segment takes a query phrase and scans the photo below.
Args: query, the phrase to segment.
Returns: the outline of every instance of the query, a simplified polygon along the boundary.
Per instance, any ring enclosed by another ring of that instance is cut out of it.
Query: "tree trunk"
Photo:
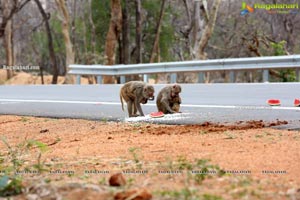
[[[62,31],[64,38],[65,45],[66,51],[66,67],[65,65],[66,72],[65,77],[64,84],[73,84],[75,83],[75,79],[73,75],[67,74],[67,73],[69,70],[69,66],[70,64],[74,64],[75,58],[73,47],[70,37],[69,27],[70,19],[68,9],[67,9],[65,0],[56,0],[56,3],[59,10],[63,16],[62,23]]]
[[[122,30],[122,11],[121,4],[120,0],[111,0],[111,16],[109,28],[106,38],[105,50],[106,60],[106,65],[113,65],[115,64],[116,50],[117,42],[118,44],[118,39]],[[105,84],[109,83],[111,84],[115,82],[114,78],[111,76],[103,76],[103,81]]]
[[[163,0],[161,6],[160,14],[158,22],[156,28],[156,33],[154,42],[151,55],[150,62],[151,63],[153,63],[156,56],[158,59],[159,60],[160,55],[159,54],[160,50],[159,52],[159,42],[161,27],[161,25],[164,13],[165,8],[165,4],[166,0]]]
[[[163,0],[161,6],[160,13],[156,28],[156,32],[154,42],[152,49],[150,60],[150,63],[152,63],[154,62],[156,57],[157,57],[157,62],[160,62],[160,50],[159,43],[161,27],[163,17],[165,8],[165,4],[166,0]],[[165,82],[166,79],[167,81],[167,77],[168,75],[164,73],[165,74],[158,74],[157,81],[157,82],[161,83]]]
[[[135,0],[136,10],[136,63],[142,63],[142,27],[141,10],[141,0]]]
[[[130,44],[130,1],[128,0],[124,0],[124,5],[122,15],[123,19],[122,24],[122,47],[121,52],[122,54],[120,55],[121,59],[121,61],[120,63],[126,64],[130,64],[131,63]],[[126,77],[125,81],[127,82],[133,80],[139,80],[139,75],[129,75],[131,76],[126,76]]]
[[[7,23],[11,18],[12,20],[13,15],[22,9],[30,0],[26,0],[21,3],[16,0],[0,0],[0,8],[2,8],[3,15],[2,18],[2,22],[0,24],[0,38],[4,36],[5,28]],[[5,8],[8,4],[9,3],[7,2],[12,3],[12,7],[6,11],[5,12]],[[6,12],[6,14],[3,13]]]
[[[89,41],[91,45],[91,52],[92,50],[91,56],[92,58],[90,63],[85,63],[88,64],[99,64],[95,62],[93,58],[94,58],[96,54],[96,28],[93,19],[92,12],[93,14],[92,5],[92,0],[90,0],[88,1],[89,9],[89,22],[91,26],[91,34],[90,41]],[[87,76],[88,82],[90,84],[98,83],[97,82],[97,80],[95,76]],[[87,35],[84,33],[85,37]],[[83,31],[85,32],[87,31]]]
[[[217,15],[218,9],[221,2],[221,0],[214,0],[213,6],[209,16],[208,22],[201,37],[201,39],[199,43],[199,47],[198,51],[197,58],[203,60],[207,59],[207,55],[205,51],[204,51],[212,34],[213,33]],[[208,83],[210,80],[210,73],[208,72],[206,72],[206,78],[205,82]]]
[[[12,25],[12,20],[9,20],[6,25],[5,31],[4,36],[5,34],[4,40],[6,56],[6,65],[8,66],[12,66],[14,65],[13,58],[13,42]],[[13,77],[13,71],[9,69],[7,71],[7,79],[9,79]]]
[[[12,18],[10,18],[10,19],[6,21],[6,25],[4,29],[4,43],[6,55],[6,65],[8,66],[12,66],[14,65],[13,58],[13,42],[12,23]],[[3,18],[8,18],[10,14],[10,1],[2,1],[2,5],[3,13]],[[12,78],[13,74],[13,71],[11,70],[7,70],[7,79],[8,79]]]
[[[221,0],[214,0],[214,1],[213,5],[212,10],[209,17],[208,23],[206,26],[201,38],[200,42],[199,42],[198,59],[207,59],[207,56],[204,50],[207,45],[210,38],[214,30],[214,28],[216,20],[218,9],[221,2]]]
[[[95,54],[96,48],[96,30],[94,22],[92,16],[92,0],[89,0],[89,20],[91,27],[91,41],[92,53]]]
[[[57,84],[58,74],[58,68],[57,64],[54,50],[53,43],[52,35],[49,23],[49,20],[48,22],[50,15],[46,13],[39,0],[34,0],[37,5],[40,12],[45,22],[45,26],[47,34],[48,42],[48,46],[50,57],[50,62],[53,69],[53,73],[52,84]]]
[[[73,0],[73,13],[71,25],[71,39],[73,46],[74,44],[73,49],[75,55],[76,53],[75,51],[76,47],[75,49],[76,39],[76,26],[75,22],[77,17],[77,0]]]
[[[201,35],[201,31],[202,31],[200,23],[200,1],[195,1],[194,4],[194,8],[192,24],[193,29],[192,30],[190,42],[192,44],[190,48],[192,49],[190,50],[192,54],[191,53],[192,59],[198,58],[197,57],[197,53],[199,50],[199,43]]]
[[[129,8],[129,2],[128,0],[124,0],[124,6],[122,16],[123,16],[122,31],[122,43],[123,53],[122,58],[123,64],[129,64],[130,62],[130,48],[129,50],[130,44],[130,23],[129,19],[130,19],[129,13],[130,15]]]

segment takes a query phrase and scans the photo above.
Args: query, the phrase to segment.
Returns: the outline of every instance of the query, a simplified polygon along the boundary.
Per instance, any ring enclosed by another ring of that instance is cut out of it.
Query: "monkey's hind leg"
[[[127,103],[124,99],[122,100],[126,103],[122,104],[124,105],[124,111],[123,109],[124,115],[124,117],[127,118],[129,117],[128,111],[128,107]]]

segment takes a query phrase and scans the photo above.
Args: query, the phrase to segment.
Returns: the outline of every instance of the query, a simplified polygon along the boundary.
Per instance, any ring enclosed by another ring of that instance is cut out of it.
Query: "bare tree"
[[[203,59],[207,59],[207,55],[204,50],[207,45],[210,38],[214,30],[214,28],[216,20],[218,9],[221,2],[221,0],[214,0],[214,1],[211,12],[209,16],[208,22],[201,37],[201,39],[199,43],[198,58]]]
[[[130,20],[129,2],[129,0],[124,0],[124,6],[122,12],[122,18],[123,16],[122,25],[122,59],[122,63],[127,64],[131,63],[130,62]]]
[[[19,0],[1,0],[1,4],[0,7],[2,8],[3,12],[2,21],[0,24],[0,37],[3,37],[4,35],[6,25],[8,22],[8,21],[12,19],[14,14],[21,10],[30,0],[23,0],[25,1]]]
[[[62,31],[64,38],[65,45],[66,51],[66,64],[65,69],[66,67],[66,73],[67,73],[69,69],[69,65],[72,64],[74,64],[75,60],[75,57],[73,49],[73,45],[70,38],[70,34],[69,29],[70,19],[68,9],[67,9],[65,0],[56,0],[56,2],[57,6],[63,17],[60,19],[62,22]],[[72,84],[75,82],[74,77],[74,76],[67,74],[66,74],[64,84]]]
[[[116,48],[118,41],[118,39],[122,30],[122,9],[120,0],[111,0],[111,16],[109,28],[106,38],[105,50],[106,60],[106,65],[114,65],[115,63],[116,52]],[[104,76],[103,81],[105,83],[114,83],[114,78],[110,76]]]
[[[29,1],[29,0],[22,1],[16,0],[1,0],[0,2],[0,6],[3,12],[1,24],[0,22],[0,38],[4,36],[4,40],[3,42],[5,47],[6,57],[6,66],[10,66],[14,65],[14,51],[13,46],[14,48],[13,41],[13,16],[25,6]],[[10,79],[13,75],[13,71],[11,70],[7,70],[7,79]]]
[[[166,0],[163,0],[161,4],[161,7],[159,16],[158,21],[156,26],[156,30],[155,37],[153,45],[150,59],[150,63],[152,63],[154,62],[156,57],[157,57],[157,62],[160,62],[160,49],[159,44],[161,28],[163,17],[165,9]],[[164,82],[165,79],[167,79],[168,74],[158,74],[157,80],[156,81],[161,83]]]
[[[57,84],[58,74],[58,68],[55,55],[53,43],[52,35],[49,23],[50,15],[49,13],[46,13],[42,5],[41,4],[40,0],[34,0],[37,5],[40,12],[44,20],[45,24],[46,31],[47,33],[48,43],[48,47],[50,56],[50,60],[53,71],[52,85],[53,84]]]
[[[4,43],[6,55],[6,64],[7,66],[11,66],[14,65],[13,54],[13,37],[12,26],[13,22],[12,21],[12,17],[6,21],[6,23],[4,33]],[[2,4],[1,4],[3,11],[4,18],[9,18],[11,3],[10,1],[6,0],[7,1],[2,1]],[[7,79],[10,79],[13,75],[13,71],[11,70],[7,70]]]
[[[152,49],[151,57],[150,59],[150,63],[153,63],[156,56],[158,60],[158,62],[160,61],[159,46],[159,42],[161,26],[164,13],[166,0],[163,0],[161,6],[160,13],[156,28],[156,31],[154,43]]]
[[[136,10],[136,63],[141,63],[142,61],[142,26],[141,9],[141,0],[135,0]]]

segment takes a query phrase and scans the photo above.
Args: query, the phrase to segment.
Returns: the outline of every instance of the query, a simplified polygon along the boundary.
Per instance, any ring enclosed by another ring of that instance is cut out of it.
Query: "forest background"
[[[39,66],[38,70],[25,71],[37,76],[52,75],[51,84],[57,84],[59,76],[64,76],[64,83],[74,83],[74,77],[67,74],[69,64],[102,64],[106,65],[138,63],[145,63],[207,59],[269,56],[299,54],[300,50],[299,42],[300,36],[300,9],[294,9],[276,10],[256,9],[241,16],[242,7],[246,5],[253,9],[255,3],[266,4],[297,4],[297,1],[290,0],[272,1],[263,0],[259,2],[251,0],[245,2],[237,0],[215,0],[211,1],[203,0],[46,0],[0,0],[0,53],[0,66]],[[270,70],[271,81],[296,81],[296,76],[294,70]],[[262,78],[259,71],[243,71],[236,74],[236,82],[260,82]],[[229,74],[224,71],[215,73],[206,73],[205,82],[229,82]],[[177,83],[190,83],[197,82],[197,74],[189,73],[180,73],[177,77]],[[18,70],[5,70],[5,76],[1,81],[2,85],[17,74]],[[168,74],[151,76],[156,83],[166,83],[170,78]],[[119,82],[119,77],[104,77],[104,83],[115,83]],[[127,81],[142,79],[139,75],[125,77]],[[96,83],[95,77],[88,77],[89,84]]]

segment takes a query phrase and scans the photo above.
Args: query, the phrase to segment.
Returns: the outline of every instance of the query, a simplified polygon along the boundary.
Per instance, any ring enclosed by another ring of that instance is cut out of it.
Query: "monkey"
[[[157,109],[165,114],[179,112],[179,107],[181,107],[177,105],[181,104],[181,99],[179,95],[180,92],[181,94],[181,86],[177,84],[172,85],[166,86],[165,87],[161,89],[157,97],[156,101]]]
[[[120,99],[122,107],[123,112],[124,111],[123,100],[124,99],[127,104],[128,113],[129,117],[135,117],[137,116],[137,110],[141,116],[144,116],[142,109],[140,104],[146,104],[148,100],[154,100],[154,87],[141,81],[131,81],[126,83],[121,87],[120,92]]]
[[[170,104],[171,109],[177,113],[181,112],[179,111],[180,109],[181,99],[178,95],[178,97],[175,97]]]
[[[148,99],[146,98],[142,98],[141,102],[139,103],[146,104],[147,104],[147,101],[150,100],[154,100],[154,97],[152,97]],[[133,110],[134,112],[133,113],[136,117],[137,115],[136,116],[137,110],[137,108],[134,104]]]

